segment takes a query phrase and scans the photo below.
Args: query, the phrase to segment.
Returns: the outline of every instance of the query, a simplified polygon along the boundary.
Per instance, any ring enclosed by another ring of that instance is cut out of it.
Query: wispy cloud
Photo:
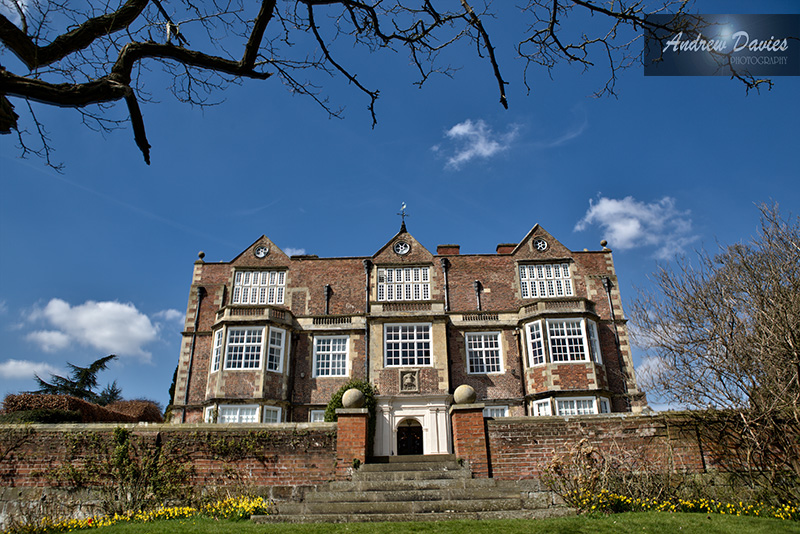
[[[158,326],[132,304],[113,301],[102,302],[88,301],[82,304],[73,306],[63,300],[54,298],[50,300],[44,308],[37,308],[28,316],[29,322],[42,323],[46,328],[29,333],[26,338],[48,353],[64,349],[75,344],[92,348],[101,352],[134,357],[146,362],[150,362],[151,354],[144,349],[145,345],[158,339]],[[164,318],[175,317],[176,310],[161,312]]]
[[[551,140],[535,142],[534,145],[537,148],[555,148],[561,146],[578,137],[588,129],[589,123],[588,119],[585,113],[580,123],[561,135]]]
[[[574,231],[581,231],[592,225],[600,226],[603,230],[610,247],[621,250],[643,247],[656,247],[655,257],[659,259],[669,259],[684,251],[685,247],[697,240],[698,236],[692,234],[692,223],[689,211],[679,211],[675,205],[675,199],[667,196],[652,204],[639,201],[630,196],[620,199],[613,199],[600,196],[596,201],[590,200],[590,207],[584,216],[575,226]]]
[[[61,371],[56,367],[46,363],[36,362],[21,360],[10,359],[0,363],[0,377],[13,380],[21,380],[33,378],[34,374],[38,375],[45,378],[49,374],[59,374]]]
[[[298,255],[302,255],[306,254],[306,250],[302,248],[296,248],[288,247],[284,249],[283,248],[284,253],[289,256]]]
[[[167,309],[153,314],[153,318],[161,320],[168,322],[184,322],[185,314],[177,310],[173,309]]]
[[[464,164],[476,159],[487,159],[509,149],[517,134],[517,127],[512,127],[505,133],[496,133],[482,120],[473,121],[468,119],[455,125],[446,131],[445,136],[455,144],[452,155],[447,157],[446,168],[457,170]],[[431,148],[436,152],[442,151],[441,145],[437,145]]]

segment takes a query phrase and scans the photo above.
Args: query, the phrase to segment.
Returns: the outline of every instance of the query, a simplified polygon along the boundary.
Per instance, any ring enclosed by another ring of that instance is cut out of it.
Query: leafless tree
[[[701,252],[694,263],[682,261],[675,270],[662,268],[654,277],[655,293],[641,295],[634,305],[634,321],[640,333],[638,341],[649,348],[649,373],[640,377],[643,385],[669,402],[698,410],[703,428],[716,445],[725,449],[727,467],[740,472],[785,498],[800,499],[800,379],[800,217],[782,217],[777,206],[761,205],[761,230],[752,241],[723,247],[716,256]]]
[[[420,86],[434,73],[452,74],[449,65],[439,63],[440,53],[460,42],[473,44],[478,56],[488,61],[487,75],[495,77],[502,106],[508,105],[500,62],[486,26],[501,27],[505,19],[496,17],[488,0],[472,5],[467,1],[413,0],[263,0],[259,3],[240,0],[173,1],[161,0],[0,0],[0,50],[12,51],[18,62],[7,56],[0,67],[0,133],[17,132],[22,154],[36,153],[51,163],[51,147],[45,125],[38,120],[31,102],[79,109],[87,126],[105,131],[131,122],[136,144],[149,164],[150,152],[140,102],[152,98],[144,82],[159,78],[153,71],[160,66],[171,79],[171,90],[180,101],[209,106],[226,85],[245,79],[265,80],[276,77],[293,92],[308,96],[334,117],[342,112],[326,99],[323,89],[326,76],[341,76],[366,96],[373,123],[379,90],[361,79],[348,65],[353,49],[374,52],[406,50]],[[649,5],[645,0],[529,0],[510,14],[530,22],[527,31],[519,37],[516,52],[526,60],[525,85],[532,65],[551,69],[563,61],[588,68],[602,62],[608,70],[608,80],[597,94],[614,94],[618,72],[634,64],[640,55],[637,40],[658,30],[680,31],[698,22],[676,16],[672,23],[660,26],[646,20],[647,13],[687,14],[686,1],[666,0]],[[106,112],[117,101],[125,101],[129,117],[121,120]],[[18,112],[27,112],[35,132],[29,133],[18,125]],[[748,89],[771,82],[741,77]],[[501,6],[502,15],[509,16],[511,6]],[[15,107],[7,97],[19,98]],[[584,27],[589,14],[592,28]]]

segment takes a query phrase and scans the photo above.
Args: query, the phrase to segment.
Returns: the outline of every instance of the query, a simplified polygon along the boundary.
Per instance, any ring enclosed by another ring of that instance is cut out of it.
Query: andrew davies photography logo
[[[657,28],[646,35],[644,55],[644,75],[649,76],[730,76],[744,77],[777,76],[800,76],[800,15],[726,15],[711,14],[707,15],[649,15],[646,20]]]

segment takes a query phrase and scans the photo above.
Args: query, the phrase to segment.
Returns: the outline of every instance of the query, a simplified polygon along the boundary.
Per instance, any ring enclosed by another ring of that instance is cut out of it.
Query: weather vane
[[[405,202],[403,202],[401,206],[401,211],[396,214],[401,216],[401,220],[404,225],[405,222],[405,218],[409,215],[407,214],[406,213],[406,209],[407,207]]]
[[[405,218],[409,216],[406,212],[407,207],[405,202],[403,202],[401,206],[401,212],[398,212],[397,215],[400,215],[402,224],[401,225],[401,230],[405,230]]]

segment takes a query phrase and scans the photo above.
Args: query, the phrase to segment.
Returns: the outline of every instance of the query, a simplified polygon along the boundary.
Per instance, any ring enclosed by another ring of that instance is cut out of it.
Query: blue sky
[[[462,253],[493,253],[498,243],[517,242],[538,222],[570,249],[598,249],[601,238],[612,248],[625,304],[649,284],[647,275],[679,254],[747,239],[758,231],[758,202],[778,201],[784,213],[797,212],[800,199],[797,126],[800,122],[800,77],[776,78],[773,90],[747,95],[742,85],[723,77],[644,77],[641,65],[624,72],[617,84],[618,98],[591,98],[603,82],[603,72],[567,67],[529,73],[533,90],[528,96],[506,27],[490,20],[508,87],[510,110],[501,108],[489,65],[461,49],[450,61],[463,67],[452,78],[434,77],[422,90],[412,86],[413,73],[403,55],[352,56],[350,63],[364,84],[381,90],[377,125],[373,130],[364,97],[340,78],[325,86],[332,103],[346,107],[344,120],[333,119],[307,98],[291,95],[277,80],[249,81],[223,92],[224,104],[202,110],[179,104],[155,80],[150,84],[157,102],[142,105],[152,151],[152,166],[145,166],[128,129],[101,135],[82,126],[76,111],[36,106],[66,171],[59,175],[36,159],[19,159],[14,136],[0,137],[0,372],[0,395],[34,388],[33,373],[66,372],[65,361],[82,365],[113,352],[121,358],[99,377],[103,384],[116,378],[126,398],[151,398],[164,404],[177,358],[193,263],[202,249],[208,261],[229,261],[264,233],[285,251],[331,256],[372,255],[398,231],[400,203],[408,204],[408,230],[431,251],[444,242],[460,244]],[[704,13],[800,13],[797,2],[708,2],[697,5]],[[634,361],[640,366],[645,354],[637,350]],[[111,111],[125,118],[123,105]]]

